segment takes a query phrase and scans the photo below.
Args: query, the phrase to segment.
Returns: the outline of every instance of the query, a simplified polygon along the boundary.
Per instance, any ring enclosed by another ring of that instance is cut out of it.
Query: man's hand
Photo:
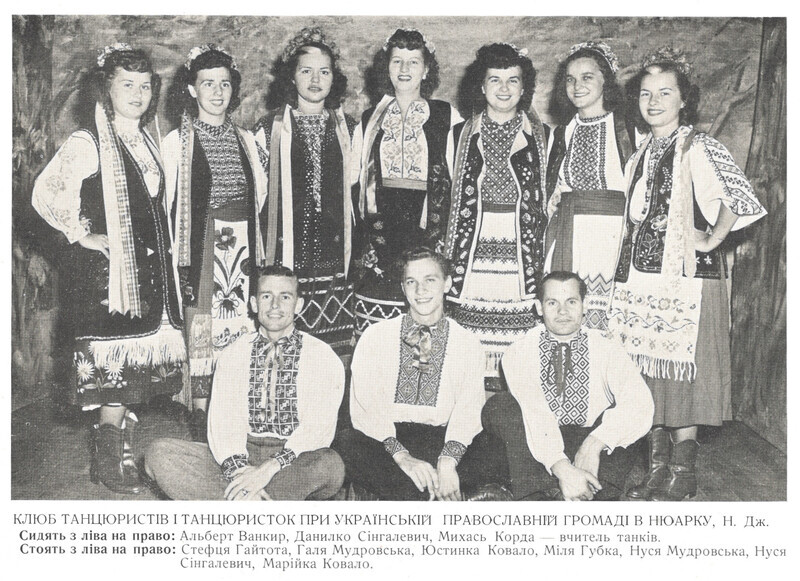
[[[266,500],[270,499],[264,489],[272,479],[280,470],[280,465],[277,460],[271,459],[257,467],[251,466],[247,466],[237,471],[225,491],[224,495],[226,500],[242,501],[253,500]]]
[[[437,469],[439,485],[435,490],[435,495],[438,500],[443,501],[458,501],[462,500],[462,495],[460,489],[460,481],[456,469],[457,464],[454,458],[447,456],[442,456],[438,458]]]
[[[423,492],[427,489],[429,493],[429,500],[433,500],[436,490],[439,486],[439,477],[436,470],[432,465],[424,461],[411,456],[408,451],[402,451],[392,457],[401,469],[412,481],[419,491]]]
[[[77,240],[78,244],[85,248],[103,253],[107,259],[110,259],[108,236],[103,234],[89,234]]]
[[[568,460],[562,459],[552,466],[551,470],[558,479],[560,488],[565,500],[571,501],[576,500],[590,500],[594,497],[594,493],[601,489],[600,483],[594,475],[587,471],[572,465]]]
[[[600,455],[605,448],[605,444],[590,434],[581,445],[575,456],[574,466],[588,472],[597,478],[599,469]]]

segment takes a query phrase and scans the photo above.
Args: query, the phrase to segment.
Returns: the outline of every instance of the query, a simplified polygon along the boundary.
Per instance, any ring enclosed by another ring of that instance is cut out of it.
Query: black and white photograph
[[[141,571],[226,578],[260,571],[304,579],[347,574],[401,579],[434,567],[439,571],[556,571],[590,559],[608,573],[611,562],[653,569],[652,579],[671,579],[670,566],[694,576],[724,570],[751,574],[788,563],[793,551],[779,532],[791,524],[787,427],[787,18],[783,16],[597,16],[583,3],[584,15],[405,15],[325,15],[329,9],[306,15],[135,15],[39,13],[20,4],[10,15],[12,143],[10,342],[7,544],[16,566],[43,572],[104,570],[126,580]],[[504,13],[536,10],[512,4]]]

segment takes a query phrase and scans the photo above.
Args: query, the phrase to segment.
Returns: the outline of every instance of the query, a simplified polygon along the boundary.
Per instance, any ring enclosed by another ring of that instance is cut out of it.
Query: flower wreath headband
[[[108,56],[115,52],[131,52],[134,50],[128,43],[116,43],[112,45],[105,46],[101,49],[98,49],[97,64],[102,69]]]
[[[281,58],[285,64],[296,54],[299,49],[314,43],[324,45],[329,49],[333,56],[334,60],[338,60],[340,56],[339,50],[335,42],[328,39],[319,27],[307,27],[302,29],[299,33],[292,38],[284,49]]]
[[[200,55],[213,50],[221,53],[229,57],[231,60],[230,69],[239,71],[235,60],[231,54],[225,49],[212,43],[201,45],[193,48],[189,51],[187,59],[184,65],[189,71],[193,62]]]
[[[688,61],[682,50],[675,49],[669,46],[664,46],[647,56],[642,61],[641,68],[646,69],[647,67],[661,63],[672,63],[680,73],[688,77],[692,72],[692,66]]]
[[[421,36],[423,43],[425,47],[431,55],[435,54],[435,46],[432,42],[428,40],[422,32],[415,28],[397,28],[392,34],[388,36],[382,47],[383,52],[388,52],[390,47],[390,42],[393,36],[399,32],[411,33],[413,32],[417,33]]]
[[[612,73],[615,74],[619,71],[619,63],[618,58],[612,50],[609,45],[602,41],[587,41],[572,46],[569,51],[568,57],[571,56],[580,50],[586,49],[594,52],[600,54],[607,63]]]

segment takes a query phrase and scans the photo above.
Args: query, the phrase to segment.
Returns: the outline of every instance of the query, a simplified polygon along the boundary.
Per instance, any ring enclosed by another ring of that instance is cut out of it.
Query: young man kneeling
[[[349,480],[379,498],[389,500],[462,500],[464,490],[476,493],[479,486],[497,477],[498,468],[495,462],[500,443],[493,447],[485,433],[476,438],[481,430],[480,415],[485,399],[483,380],[483,352],[477,339],[444,313],[444,296],[452,284],[447,261],[429,248],[417,248],[403,254],[401,286],[409,305],[408,314],[374,324],[367,328],[356,347],[352,364],[350,411],[354,429],[339,434],[335,444],[345,463]],[[483,491],[482,500],[493,500]]]
[[[336,429],[337,415],[344,391],[344,371],[341,361],[327,344],[295,328],[294,317],[301,310],[303,301],[298,295],[298,280],[292,271],[282,266],[270,266],[259,270],[256,283],[257,293],[249,300],[258,321],[258,330],[251,335],[240,338],[221,355],[214,375],[208,419],[208,444],[172,439],[157,440],[150,446],[145,459],[147,472],[170,498],[186,500],[282,500],[327,499],[336,494],[344,480],[344,467],[338,454],[329,448]]]

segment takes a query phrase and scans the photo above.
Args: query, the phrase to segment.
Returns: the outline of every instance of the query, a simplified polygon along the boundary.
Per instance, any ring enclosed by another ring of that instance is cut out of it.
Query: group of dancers
[[[630,496],[647,499],[674,479],[670,466],[695,466],[698,425],[718,425],[731,418],[728,277],[723,241],[732,232],[766,215],[747,179],[723,144],[695,128],[700,89],[692,82],[692,67],[681,52],[667,47],[646,56],[624,89],[617,83],[618,58],[604,41],[574,44],[555,75],[555,127],[545,126],[532,106],[537,74],[526,49],[507,43],[485,44],[465,72],[458,107],[432,97],[441,82],[435,47],[418,29],[396,29],[374,58],[374,104],[356,121],[342,111],[347,87],[336,44],[320,28],[305,28],[289,41],[279,57],[270,89],[282,102],[247,131],[230,118],[241,101],[242,68],[231,54],[213,43],[192,48],[169,88],[167,106],[178,126],[159,143],[146,128],[156,115],[162,82],[146,52],[121,43],[105,47],[83,80],[80,128],[67,139],[36,181],[31,199],[37,212],[71,242],[63,262],[64,312],[75,340],[72,403],[100,412],[93,439],[92,478],[119,492],[138,492],[144,487],[129,442],[136,419],[129,406],[178,393],[191,410],[196,439],[203,439],[217,362],[223,353],[260,327],[251,304],[259,269],[278,264],[293,273],[301,300],[293,322],[297,330],[327,343],[346,365],[360,337],[374,323],[402,316],[407,307],[404,255],[423,246],[447,262],[445,299],[448,315],[481,343],[480,370],[486,392],[507,391],[502,354],[543,322],[534,304],[542,299],[541,281],[548,272],[575,272],[585,286],[582,326],[602,332],[623,347],[647,383],[656,406],[648,441],[649,473]]]

